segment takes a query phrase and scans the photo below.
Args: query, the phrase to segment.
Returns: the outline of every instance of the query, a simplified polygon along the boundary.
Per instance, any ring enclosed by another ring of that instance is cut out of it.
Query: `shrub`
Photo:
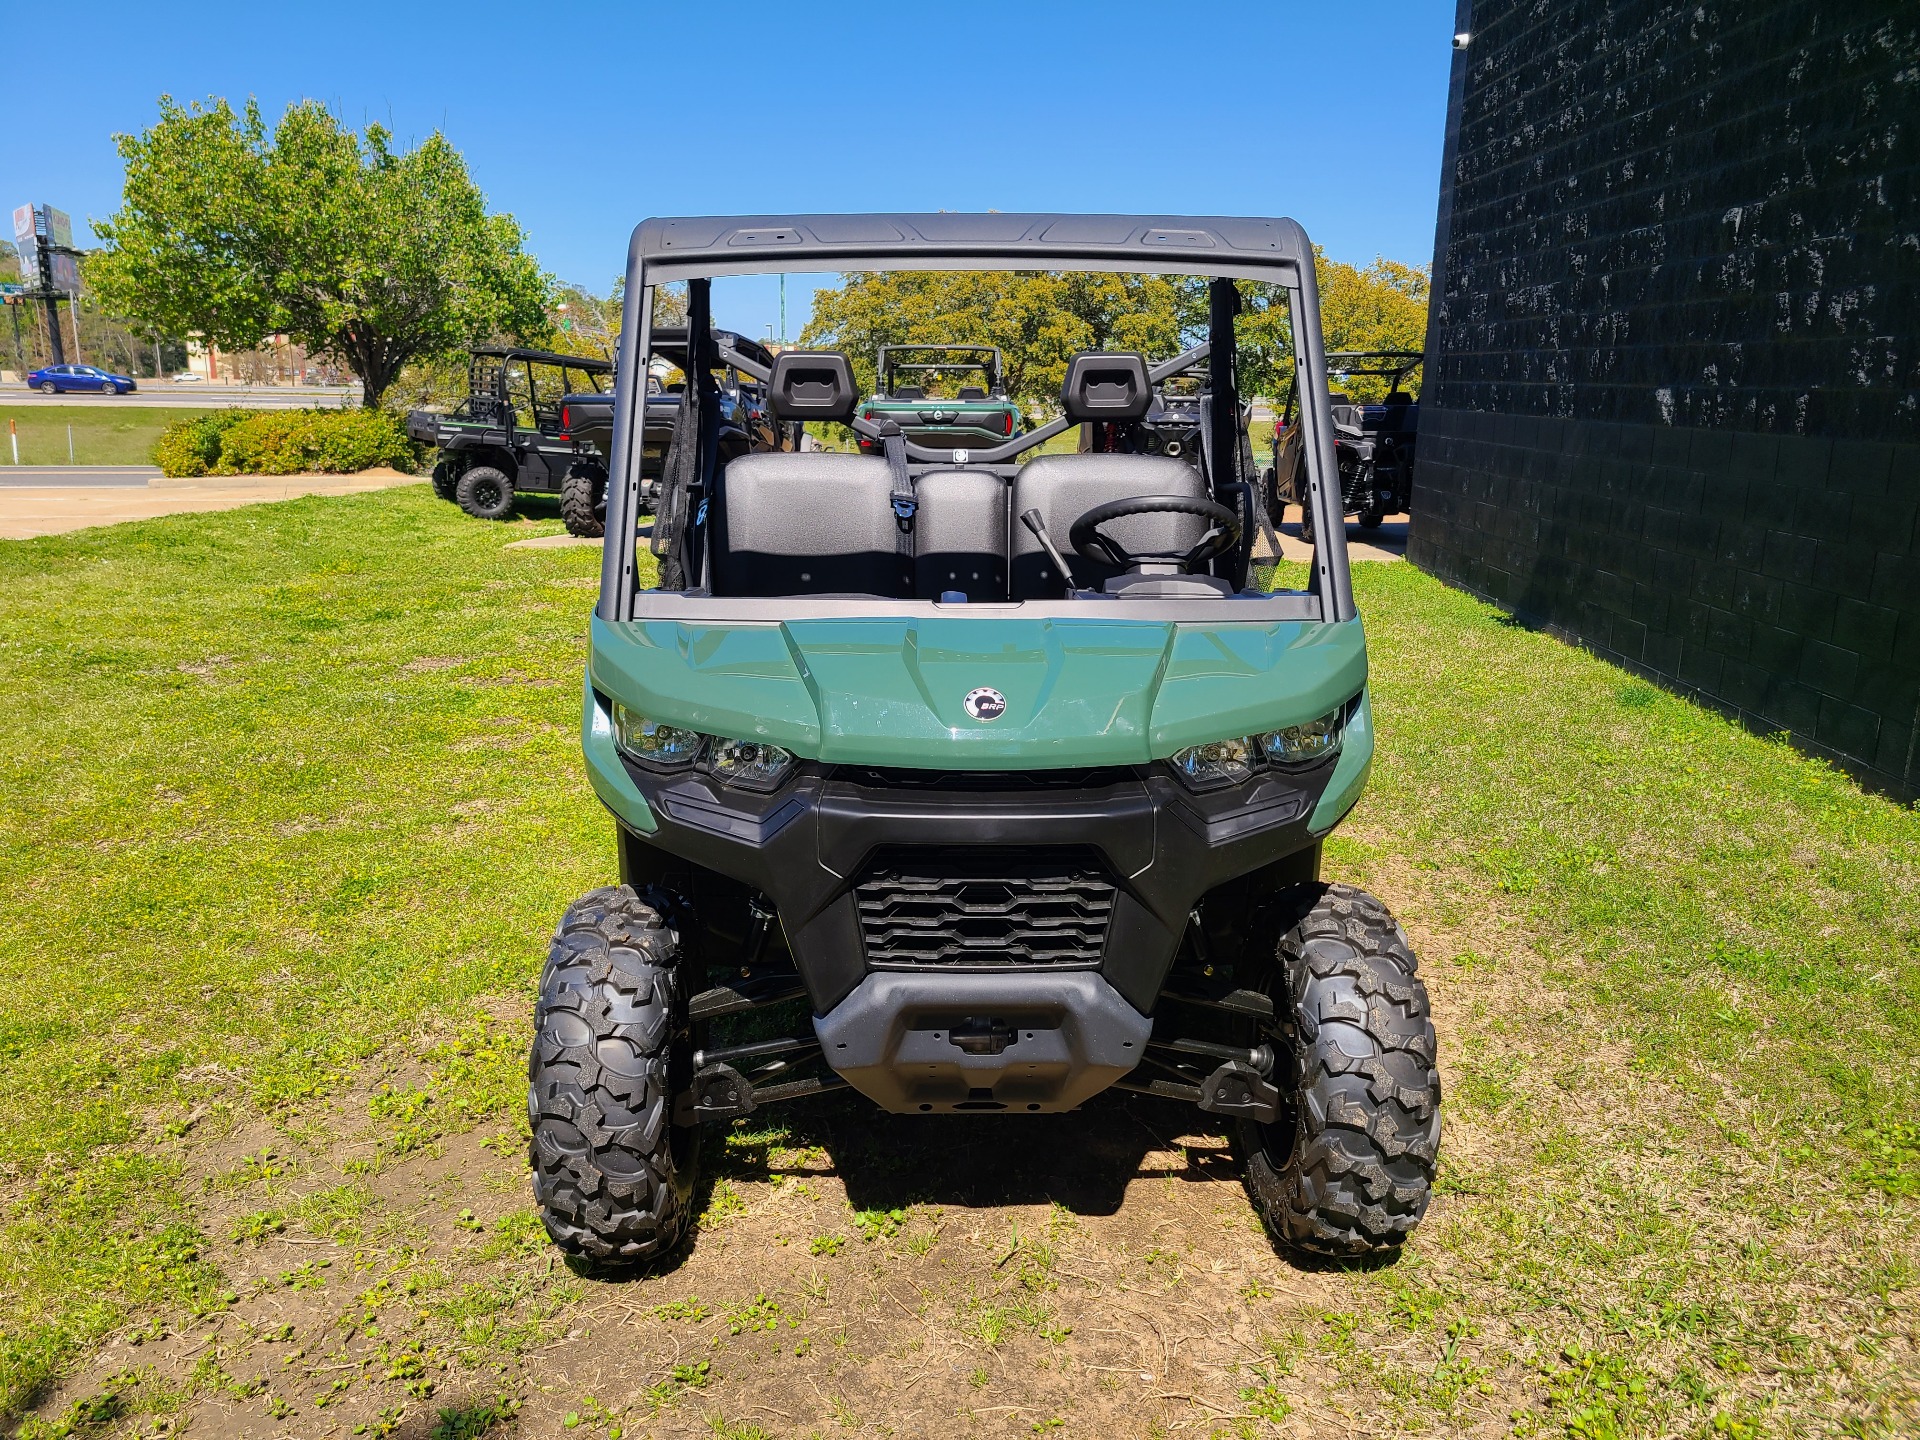
[[[264,474],[269,475],[309,472],[348,473],[383,464],[411,473],[420,459],[398,416],[382,410],[339,410],[227,411],[169,427],[155,445],[154,460],[168,476]]]
[[[229,409],[180,421],[166,428],[154,445],[152,459],[165,475],[172,477],[192,477],[206,475],[219,461],[224,431],[249,418],[250,411]]]

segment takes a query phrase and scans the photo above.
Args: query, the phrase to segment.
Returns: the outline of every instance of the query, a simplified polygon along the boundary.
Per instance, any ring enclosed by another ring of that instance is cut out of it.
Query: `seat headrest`
[[[1409,393],[1397,390],[1388,394],[1383,403],[1390,405],[1408,405],[1416,403]]]
[[[858,399],[848,358],[840,352],[789,350],[775,357],[768,383],[768,407],[776,421],[848,421],[854,417]]]
[[[984,387],[974,386],[963,386],[959,389],[957,398],[962,401],[983,402],[988,399],[988,393]]]
[[[1154,397],[1144,357],[1136,353],[1081,352],[1070,360],[1062,392],[1064,416],[1073,423],[1131,421],[1145,417]]]

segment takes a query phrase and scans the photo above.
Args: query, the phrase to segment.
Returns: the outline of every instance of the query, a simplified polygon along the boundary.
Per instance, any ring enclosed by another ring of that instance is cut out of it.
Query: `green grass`
[[[416,487],[0,545],[0,1104],[0,1424],[38,1405],[51,1379],[130,1319],[232,1305],[220,1253],[277,1234],[292,1143],[237,1137],[325,1126],[318,1107],[439,1022],[420,1076],[375,1091],[381,1158],[431,1146],[460,1115],[509,1114],[516,1101],[512,1046],[472,1015],[481,997],[527,997],[550,925],[570,898],[614,873],[610,828],[582,778],[576,735],[584,631],[599,560],[595,550],[517,551]],[[1498,614],[1404,565],[1359,565],[1354,579],[1370,632],[1379,751],[1368,796],[1329,849],[1327,872],[1388,892],[1427,941],[1450,1089],[1440,1198],[1426,1232],[1399,1267],[1340,1279],[1347,1304],[1302,1338],[1323,1369],[1431,1424],[1457,1422],[1496,1371],[1532,1375],[1534,1430],[1593,1436],[1762,1425],[1818,1410],[1836,1366],[1878,1376],[1914,1343],[1896,1318],[1920,1257],[1920,816]],[[500,1297],[473,1285],[432,1302],[479,1345],[524,1350],[531,1332],[493,1321]],[[353,1234],[366,1199],[348,1186],[298,1200],[307,1229]],[[180,1136],[235,1135],[222,1175],[195,1180]],[[519,1221],[471,1241],[510,1253],[539,1239]],[[449,1410],[441,1431],[478,1434],[496,1419]],[[1284,1405],[1277,1379],[1260,1378],[1247,1407]],[[1876,1432],[1871,1394],[1845,1413]],[[233,1216],[214,1233],[206,1209],[223,1198]]]
[[[0,446],[7,446],[4,431],[10,421],[17,431],[21,465],[69,464],[68,431],[71,426],[73,463],[97,465],[143,465],[151,463],[151,446],[168,425],[214,411],[207,409],[142,406],[127,403],[124,397],[98,397],[95,403],[0,406]],[[0,448],[0,479],[14,456],[10,448]]]

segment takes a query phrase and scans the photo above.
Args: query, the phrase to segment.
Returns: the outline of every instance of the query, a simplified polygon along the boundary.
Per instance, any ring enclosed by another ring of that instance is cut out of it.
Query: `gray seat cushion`
[[[1074,582],[1081,588],[1097,588],[1118,570],[1075,554],[1069,536],[1073,524],[1085,513],[1106,502],[1155,494],[1208,498],[1205,483],[1195,469],[1177,458],[1145,455],[1074,454],[1040,456],[1028,462],[1015,477],[1009,517],[1010,553],[1010,597],[1014,600],[1061,598],[1066,590],[1044,549],[1019,518],[1030,508],[1038,508],[1051,537],[1072,566]],[[1135,552],[1184,549],[1198,543],[1207,528],[1201,517],[1165,514],[1131,517],[1102,528],[1120,544]]]
[[[1007,597],[1008,483],[990,472],[975,469],[943,468],[926,471],[916,482],[917,513],[915,521],[915,596],[935,600],[948,591],[964,592],[971,602],[1004,601]]]
[[[898,553],[889,470],[883,458],[815,452],[754,454],[735,459],[722,470],[711,514],[711,587],[714,595],[775,596],[829,593],[866,594],[903,598],[909,593],[909,566]]]

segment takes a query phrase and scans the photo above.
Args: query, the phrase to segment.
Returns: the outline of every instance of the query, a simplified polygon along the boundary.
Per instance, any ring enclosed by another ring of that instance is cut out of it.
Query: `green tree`
[[[877,351],[882,344],[935,343],[998,344],[1005,358],[1008,393],[1023,402],[1056,397],[1071,355],[1085,349],[1128,349],[1161,359],[1177,353],[1206,318],[1204,285],[1177,277],[1088,273],[943,272],[904,271],[848,274],[839,287],[816,291],[811,317],[801,336],[801,344],[838,348],[847,352],[862,391],[872,391]]]
[[[873,389],[876,352],[883,343],[985,343],[999,345],[1005,355],[1009,393],[1025,403],[1056,397],[1070,356],[1082,349],[1125,349],[1162,361],[1204,338],[1208,311],[1206,281],[1193,277],[1083,273],[908,272],[846,274],[839,286],[818,291],[800,343],[846,350],[863,392]],[[1426,321],[1427,269],[1379,258],[1364,268],[1333,260],[1315,251],[1326,349],[1421,349]],[[1235,324],[1241,394],[1279,396],[1292,370],[1292,325],[1284,291],[1277,286],[1241,282],[1242,309]]]
[[[223,100],[183,107],[162,96],[159,122],[148,131],[115,140],[126,165],[122,208],[95,228],[110,247],[89,270],[107,308],[136,325],[172,334],[198,333],[222,348],[250,349],[268,334],[284,332],[314,352],[335,356],[362,380],[365,404],[374,407],[405,365],[416,359],[443,356],[495,335],[535,335],[544,331],[547,280],[524,249],[522,230],[510,215],[490,214],[459,153],[437,131],[412,151],[395,151],[390,134],[377,124],[356,135],[316,101],[294,103],[271,132],[251,99],[239,115]]]
[[[1316,249],[1324,343],[1327,351],[1395,350],[1423,351],[1428,309],[1429,272],[1427,266],[1413,266],[1379,257],[1363,268],[1328,259]],[[1389,382],[1381,377],[1350,377],[1339,386],[1358,401],[1383,399]],[[1411,388],[1417,394],[1420,380],[1416,375]]]

